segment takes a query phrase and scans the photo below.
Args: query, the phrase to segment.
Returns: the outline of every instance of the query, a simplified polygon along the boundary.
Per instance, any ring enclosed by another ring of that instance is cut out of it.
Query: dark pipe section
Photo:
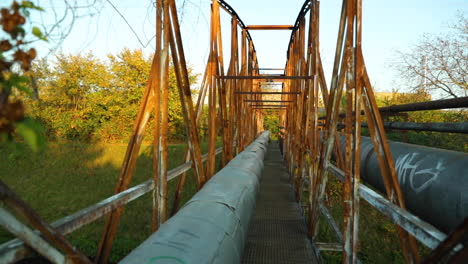
[[[443,231],[448,233],[461,223],[468,214],[468,153],[445,150],[417,145],[388,141],[395,164],[395,168],[408,210]],[[384,193],[385,189],[379,166],[371,139],[367,137],[361,137],[361,176],[364,181]],[[344,150],[345,139],[341,136],[341,143]]]

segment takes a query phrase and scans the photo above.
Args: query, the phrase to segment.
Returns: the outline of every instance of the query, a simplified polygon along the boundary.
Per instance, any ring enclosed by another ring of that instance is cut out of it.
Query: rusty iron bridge
[[[329,87],[325,79],[319,46],[319,0],[306,0],[293,25],[246,25],[230,5],[222,0],[212,0],[211,10],[209,58],[197,101],[192,95],[175,0],[156,0],[156,48],[149,78],[113,196],[53,223],[47,223],[6,185],[0,182],[0,196],[5,206],[0,208],[0,224],[18,238],[0,246],[0,263],[15,263],[37,253],[54,263],[108,263],[119,222],[125,205],[149,192],[153,193],[152,224],[153,234],[120,262],[129,263],[322,263],[321,252],[328,251],[342,252],[342,263],[359,263],[359,201],[364,200],[396,224],[405,263],[468,263],[468,154],[388,141],[384,129],[468,133],[468,123],[386,123],[381,117],[415,111],[468,107],[468,97],[378,108],[362,51],[362,0],[343,0],[332,78]],[[184,165],[168,171],[168,79],[170,62],[175,70],[188,139]],[[249,32],[254,30],[286,30],[292,32],[284,69],[260,68],[253,40]],[[64,236],[104,216],[106,221],[95,259],[91,260],[71,244]],[[130,188],[145,129],[152,118],[154,123],[153,179]],[[334,219],[323,201],[329,177],[336,177],[342,182],[344,211],[342,219]],[[231,16],[229,63],[224,61],[220,14],[222,10]],[[208,102],[208,154],[201,155],[199,125],[205,102]],[[270,132],[263,129],[264,115],[279,115],[280,125],[279,141],[269,141]],[[186,188],[186,172],[193,170],[198,192],[182,207],[181,198]],[[319,218],[324,218],[337,237],[334,243],[318,240]],[[168,184],[170,180],[178,181],[171,212],[168,212]],[[426,256],[420,257],[421,244],[433,251]],[[362,127],[369,129],[370,137],[361,136]],[[278,90],[264,89],[274,83],[279,86]],[[217,155],[222,168],[217,172]],[[215,148],[220,137],[222,148]]]

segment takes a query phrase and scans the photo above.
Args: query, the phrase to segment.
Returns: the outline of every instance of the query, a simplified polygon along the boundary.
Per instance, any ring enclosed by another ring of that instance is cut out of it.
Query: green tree
[[[33,65],[33,75],[39,87],[41,100],[37,102],[32,102],[31,112],[45,123],[48,134],[52,138],[113,140],[126,140],[130,135],[143,93],[146,87],[151,65],[151,56],[147,56],[140,50],[133,50],[125,49],[115,55],[107,55],[108,61],[98,60],[91,52],[83,56],[58,54],[54,61],[41,60]],[[185,123],[183,117],[174,69],[171,66],[169,80],[169,135],[171,140],[182,140],[185,136]],[[146,134],[151,135],[153,131],[151,121]],[[191,75],[189,80],[194,81],[197,77]]]
[[[85,55],[69,55],[59,54],[56,56],[52,72],[53,76],[50,80],[50,85],[49,89],[45,91],[50,96],[55,99],[60,99],[70,107],[76,110],[84,104],[83,99],[91,93],[94,93],[107,88],[110,84],[111,75],[109,73],[105,64],[94,56],[91,52]]]
[[[36,27],[30,24],[29,17],[31,11],[42,11],[41,7],[35,6],[31,1],[23,1],[20,3],[13,1],[10,7],[1,9],[0,25],[2,30],[0,38],[0,142],[18,142],[14,139],[21,138],[35,151],[41,149],[45,144],[42,128],[36,121],[26,116],[23,101],[19,95],[25,94],[31,96],[32,92],[28,85],[29,78],[24,74],[30,70],[31,63],[35,58],[37,54],[35,49],[30,47],[31,43],[39,39],[46,40],[41,31]]]

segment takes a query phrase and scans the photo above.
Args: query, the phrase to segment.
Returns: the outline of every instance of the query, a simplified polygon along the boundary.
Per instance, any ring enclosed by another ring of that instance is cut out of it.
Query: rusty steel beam
[[[259,75],[257,76],[216,76],[220,79],[225,79],[244,80],[305,80],[312,79],[312,77],[310,76],[296,76],[276,75]]]
[[[251,108],[254,110],[267,110],[280,111],[284,111],[288,109],[286,108]]]
[[[235,92],[235,94],[248,94],[246,95],[253,94],[271,94],[269,95],[274,94],[285,94],[298,95],[302,93],[298,92]]]
[[[251,108],[254,110],[274,110],[283,111],[288,109],[284,107],[279,108],[281,107],[276,107],[278,108]]]
[[[251,30],[292,30],[295,28],[294,25],[249,25],[244,29]]]
[[[288,107],[288,105],[283,105],[277,104],[279,105],[271,104],[254,104],[252,105],[248,105],[251,107]]]
[[[424,221],[410,212],[399,207],[391,202],[383,196],[361,183],[359,187],[360,191],[360,197],[366,201],[373,207],[388,217],[393,222],[411,234],[426,246],[432,249],[436,248],[447,236],[435,227]],[[344,172],[340,169],[330,163],[327,170],[338,178],[340,181],[344,182]]]
[[[0,199],[4,205],[13,211],[27,223],[32,227],[38,229],[49,243],[61,251],[66,255],[66,259],[73,263],[85,264],[92,263],[86,256],[72,245],[62,234],[58,233],[56,229],[44,220],[25,202],[5,184],[0,180]]]
[[[284,82],[262,82],[264,83],[260,82],[256,82],[258,83],[252,85],[257,86],[261,86],[259,87],[266,86],[277,86],[282,85],[280,86],[284,85]]]
[[[332,229],[334,232],[336,237],[340,243],[343,243],[343,235],[338,225],[335,221],[333,217],[326,206],[322,203],[324,202],[319,202],[319,208],[322,213],[325,217],[332,228]]]
[[[439,263],[444,262],[443,259],[448,260],[447,264],[448,263],[462,263],[467,260],[468,254],[468,217],[466,217],[462,223],[441,243],[439,245],[423,262],[423,264]],[[464,243],[464,248],[460,251],[460,246]],[[450,260],[446,259],[449,255]]]
[[[236,20],[241,29],[246,32],[246,36],[249,41],[252,41],[252,38],[249,31],[244,29],[246,28],[246,26],[245,24],[239,16],[231,6],[223,0],[218,0],[217,2],[219,3],[221,8],[222,8]],[[255,47],[253,47],[253,51],[255,52]]]
[[[151,179],[119,193],[109,197],[91,206],[58,220],[51,224],[51,225],[59,234],[64,235],[70,234],[78,229],[103,217],[109,213],[133,201],[154,189],[153,180]],[[0,245],[0,263],[14,263],[28,257],[33,253],[30,248],[25,245],[20,239],[14,239]],[[189,171],[193,166],[192,161],[188,162],[168,171],[168,182],[176,178],[182,174]],[[222,154],[222,148],[218,148],[216,151],[216,155]],[[207,161],[207,154],[202,155],[202,161]]]
[[[286,69],[282,68],[256,68],[256,70],[263,71],[261,70],[266,71],[283,71]]]
[[[6,210],[0,206],[0,226],[1,226],[19,238],[23,241],[30,247],[49,260],[54,263],[66,263],[66,257],[62,253],[52,246],[45,240],[27,226],[19,221],[11,214]]]
[[[244,102],[271,102],[286,103],[295,102],[291,100],[244,100]]]

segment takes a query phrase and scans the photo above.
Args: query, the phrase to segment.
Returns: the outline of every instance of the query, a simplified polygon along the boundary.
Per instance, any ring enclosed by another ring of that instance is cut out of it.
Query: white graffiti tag
[[[407,180],[412,190],[419,193],[430,186],[430,184],[436,180],[440,174],[445,168],[442,160],[437,161],[436,167],[431,168],[427,168],[418,170],[418,168],[424,160],[414,161],[419,154],[417,153],[409,153],[399,157],[396,162],[395,165],[396,172],[398,176],[398,179],[401,185],[405,185]],[[424,180],[424,182],[418,186],[415,185],[416,178],[420,180]]]

